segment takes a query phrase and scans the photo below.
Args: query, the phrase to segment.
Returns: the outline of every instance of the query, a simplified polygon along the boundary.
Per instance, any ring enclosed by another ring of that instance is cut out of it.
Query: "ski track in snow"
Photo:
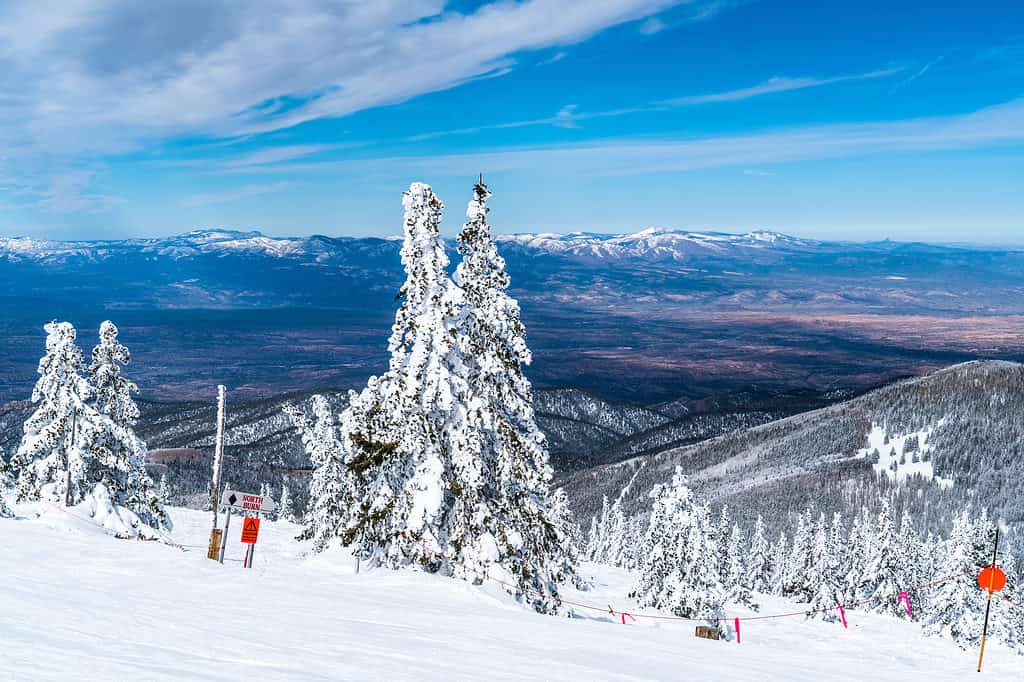
[[[293,540],[297,525],[263,521],[253,569],[244,570],[237,561],[219,565],[204,556],[211,514],[173,508],[176,542],[199,546],[186,551],[158,543],[118,540],[67,515],[49,513],[35,520],[0,520],[0,680],[292,680],[807,680],[961,680],[975,674],[976,652],[963,652],[948,640],[924,637],[919,626],[883,616],[847,611],[850,627],[794,618],[743,623],[741,645],[695,639],[692,624],[644,620],[622,626],[617,613],[645,611],[626,598],[633,578],[624,571],[587,564],[583,572],[596,576],[594,590],[567,590],[566,599],[616,608],[616,617],[588,611],[573,619],[538,615],[519,606],[495,584],[476,586],[411,570],[354,573],[353,559],[342,551],[306,559],[303,546]],[[986,676],[1002,680],[1023,679],[1024,659],[992,643],[986,651]],[[794,611],[793,602],[763,596],[761,614]],[[240,529],[233,524],[226,558],[241,560]]]

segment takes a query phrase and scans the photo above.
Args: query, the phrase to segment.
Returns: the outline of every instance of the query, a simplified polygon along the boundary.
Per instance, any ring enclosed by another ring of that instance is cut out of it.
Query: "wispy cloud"
[[[753,86],[712,93],[686,96],[665,100],[660,103],[671,106],[680,106],[739,101],[774,94],[820,87],[846,82],[884,78],[904,71],[901,66],[858,74],[837,76],[825,78],[802,77],[798,78],[774,77]]]
[[[567,128],[578,128],[581,121],[622,116],[631,114],[667,111],[675,108],[719,102],[731,102],[744,100],[765,95],[825,86],[843,82],[883,78],[903,72],[902,66],[857,74],[824,78],[797,78],[775,77],[754,86],[724,92],[679,97],[633,106],[593,112],[579,112],[577,105],[567,105],[553,116],[456,129],[430,132],[409,136],[407,141],[422,141],[454,135],[468,135],[490,130],[499,130],[539,126],[551,126]]]
[[[759,167],[771,164],[895,153],[920,153],[990,147],[995,145],[1024,143],[1024,97],[1003,104],[956,116],[919,118],[889,121],[779,129],[758,134],[690,139],[635,140],[621,139],[582,144],[496,149],[480,153],[391,157],[311,164],[288,165],[289,172],[334,170],[340,172],[372,172],[387,173],[398,167],[407,174],[413,171],[443,175],[472,175],[482,169],[489,172],[518,172],[623,176],[633,174],[673,172],[728,166]]]
[[[194,208],[208,205],[232,202],[246,198],[278,192],[290,187],[293,183],[283,181],[266,184],[251,184],[220,192],[199,194],[183,199],[179,205],[188,208]]]

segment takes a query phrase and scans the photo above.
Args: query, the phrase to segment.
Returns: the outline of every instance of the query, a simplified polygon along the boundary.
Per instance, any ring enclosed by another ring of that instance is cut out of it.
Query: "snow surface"
[[[889,434],[883,425],[873,424],[868,436],[868,445],[855,454],[855,459],[864,459],[877,450],[879,454],[879,461],[872,466],[877,473],[885,473],[890,480],[899,483],[915,475],[934,481],[942,488],[952,487],[954,480],[935,476],[932,460],[924,461],[924,455],[932,450],[932,446],[928,441],[934,429],[942,426],[945,422],[944,417],[934,425],[915,432],[903,434]],[[904,456],[907,441],[916,436],[919,443],[918,462],[913,462],[913,453],[908,453]],[[891,466],[895,461],[898,469],[893,471]],[[905,463],[899,463],[902,458]]]
[[[119,540],[64,513],[0,522],[0,679],[187,680],[553,680],[699,679],[704,680],[960,680],[975,675],[976,652],[961,652],[950,640],[923,637],[919,626],[884,616],[847,612],[851,628],[798,618],[744,623],[741,644],[697,640],[691,624],[646,620],[622,625],[618,616],[589,612],[577,619],[543,616],[525,610],[493,585],[478,586],[413,571],[354,572],[351,557],[339,552],[308,559],[293,538],[297,525],[262,521],[253,570],[242,570],[238,523],[233,522],[225,565],[205,559],[210,513],[173,509],[177,542],[192,546],[185,550],[153,542]],[[623,571],[588,564],[584,569],[597,577],[593,591],[566,594],[573,600],[630,611],[631,576]],[[985,676],[1002,680],[1023,679],[1024,659],[994,644],[986,650]],[[762,614],[794,610],[793,602],[763,597]]]

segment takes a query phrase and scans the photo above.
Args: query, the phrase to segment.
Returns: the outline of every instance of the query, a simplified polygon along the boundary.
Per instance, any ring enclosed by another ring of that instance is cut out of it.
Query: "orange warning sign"
[[[983,569],[980,573],[978,579],[978,584],[981,589],[997,592],[1004,588],[1006,584],[1006,574],[999,568],[994,566],[990,566]]]
[[[260,522],[259,518],[244,518],[241,540],[242,544],[256,544],[259,530]]]

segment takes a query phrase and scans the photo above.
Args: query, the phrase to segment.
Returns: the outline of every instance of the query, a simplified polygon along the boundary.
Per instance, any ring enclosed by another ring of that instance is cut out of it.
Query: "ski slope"
[[[743,623],[742,643],[696,640],[691,624],[644,620],[624,625],[610,615],[586,611],[573,619],[537,615],[522,608],[492,584],[481,587],[412,571],[355,572],[351,558],[342,553],[307,559],[291,524],[263,522],[253,568],[241,569],[240,524],[233,522],[226,564],[207,561],[204,547],[185,550],[157,543],[114,539],[95,526],[51,507],[38,519],[0,520],[0,680],[482,680],[857,680],[961,680],[975,674],[976,652],[962,652],[950,641],[924,637],[918,625],[849,611],[850,628],[797,618]],[[623,571],[588,565],[585,570],[595,575],[595,589],[567,594],[569,599],[631,611],[635,606],[626,598],[633,579]],[[211,515],[175,508],[175,540],[185,545],[206,545]],[[1024,679],[1024,659],[995,644],[987,650],[985,676],[1001,680]],[[790,601],[764,598],[762,614],[794,610]]]

